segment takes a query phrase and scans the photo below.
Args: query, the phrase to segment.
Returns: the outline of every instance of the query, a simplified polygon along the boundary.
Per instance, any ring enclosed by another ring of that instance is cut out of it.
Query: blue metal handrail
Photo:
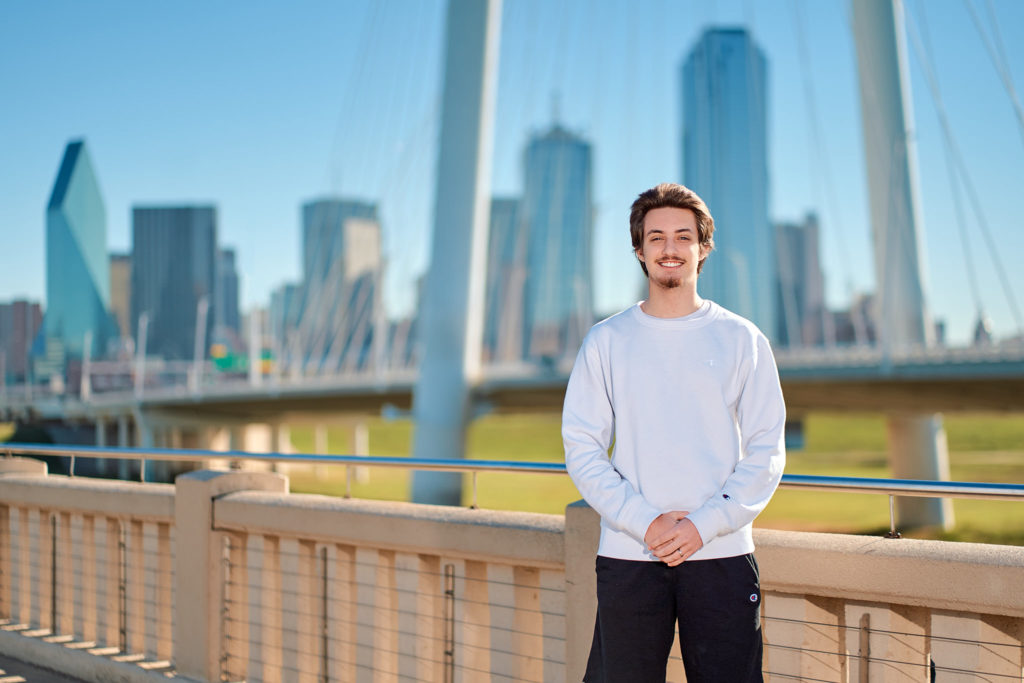
[[[406,457],[309,454],[255,453],[241,451],[222,451],[148,448],[144,449],[16,443],[0,444],[0,452],[9,457],[16,455],[51,455],[71,458],[71,473],[73,477],[75,458],[100,458],[191,462],[216,459],[260,461],[274,463],[337,464],[347,467],[346,496],[350,495],[351,467],[381,467],[471,473],[473,494],[472,506],[476,507],[477,474],[483,472],[502,472],[567,474],[565,464],[560,462],[538,462],[454,459],[430,460]],[[783,474],[780,488],[889,495],[890,499],[890,533],[896,535],[893,496],[980,499],[1024,500],[1024,484],[915,480],[791,474]]]

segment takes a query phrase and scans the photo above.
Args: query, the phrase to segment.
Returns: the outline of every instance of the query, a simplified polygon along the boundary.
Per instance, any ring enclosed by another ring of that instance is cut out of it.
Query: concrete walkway
[[[86,683],[80,679],[68,677],[68,676],[39,668],[12,658],[0,655],[0,683]]]

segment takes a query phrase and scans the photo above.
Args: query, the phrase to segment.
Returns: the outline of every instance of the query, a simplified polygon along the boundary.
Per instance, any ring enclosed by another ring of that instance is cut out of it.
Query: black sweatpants
[[[753,554],[726,558],[686,561],[674,568],[660,562],[622,560],[598,556],[596,562],[598,610],[593,643],[584,679],[584,683],[665,683],[668,658],[674,636],[674,625],[678,623],[683,661],[688,683],[737,683],[762,682],[762,645],[759,609],[761,598],[757,565]]]

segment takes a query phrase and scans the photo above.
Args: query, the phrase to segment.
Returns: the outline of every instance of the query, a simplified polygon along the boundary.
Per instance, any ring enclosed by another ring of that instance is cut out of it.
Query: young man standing
[[[714,222],[704,202],[687,187],[665,183],[640,194],[630,210],[630,229],[634,251],[649,282],[649,298],[591,328],[577,357],[565,397],[562,431],[568,470],[583,497],[601,516],[601,539],[596,562],[598,613],[585,683],[664,683],[676,623],[688,682],[739,683],[761,680],[760,587],[752,537],[752,522],[774,493],[783,473],[785,409],[774,359],[767,339],[754,324],[697,295],[697,277],[713,247]]]

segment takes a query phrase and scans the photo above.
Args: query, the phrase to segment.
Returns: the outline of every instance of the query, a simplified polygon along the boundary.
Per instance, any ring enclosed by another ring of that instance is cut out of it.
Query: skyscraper
[[[308,201],[302,208],[303,272],[304,284],[314,289],[327,285],[332,280],[354,279],[364,273],[377,269],[380,264],[379,219],[376,205],[368,202],[330,198]]]
[[[575,356],[583,337],[593,322],[592,289],[592,244],[593,222],[591,179],[592,175],[592,149],[588,142],[556,124],[548,131],[531,139],[526,149],[522,221],[528,232],[527,238],[523,338],[524,356],[535,359],[561,359]]]
[[[81,357],[84,350],[93,356],[106,351],[108,339],[116,336],[115,324],[110,315],[110,279],[106,235],[106,217],[105,208],[89,153],[83,140],[76,140],[67,145],[46,211],[46,307],[41,338],[36,344],[37,356],[48,346],[59,345],[67,358]],[[91,334],[91,349],[83,349],[87,332]]]
[[[42,313],[39,303],[22,300],[16,300],[9,303],[0,304],[0,352],[2,359],[0,370],[0,382],[5,383],[9,381],[23,383],[28,379],[30,347],[42,324]]]
[[[520,201],[515,198],[494,198],[491,202],[484,318],[483,352],[484,360],[492,362],[505,362],[522,360],[522,331],[525,269],[526,232],[520,220]]]
[[[802,223],[776,223],[776,250],[778,262],[777,306],[779,326],[776,337],[778,344],[784,346],[817,346],[825,343],[825,304],[824,277],[820,262],[819,241],[819,228],[817,216],[812,213],[807,215]]]
[[[324,198],[308,202],[302,206],[303,264],[302,299],[295,336],[303,366],[309,372],[347,372],[365,368],[370,360],[375,329],[381,322],[381,231],[376,204],[366,202],[333,198]]]
[[[683,122],[682,139],[683,183],[698,193],[706,202],[716,220],[715,250],[706,262],[700,280],[700,293],[757,324],[770,338],[777,334],[775,295],[776,288],[774,234],[768,216],[767,109],[767,65],[764,55],[745,29],[707,29],[685,59],[681,72]]]
[[[235,249],[218,249],[216,272],[215,305],[217,316],[215,328],[215,334],[226,340],[236,341],[241,331],[240,326],[239,303],[239,276],[236,266]]]
[[[212,206],[133,207],[133,252],[131,282],[131,322],[133,334],[137,341],[140,315],[146,313],[148,317],[146,353],[170,359],[193,359],[198,323],[204,326],[201,342],[201,354],[205,357],[209,350],[213,323],[216,319],[216,303],[214,299],[216,246],[216,209]],[[200,302],[206,300],[205,321],[200,311]]]
[[[271,339],[275,362],[283,366],[289,366],[297,360],[288,355],[295,351],[292,347],[295,333],[297,329],[299,316],[299,305],[301,301],[301,286],[294,283],[283,283],[271,292],[271,300],[269,308],[269,323]]]
[[[117,322],[120,336],[125,339],[131,337],[131,254],[110,253],[110,283],[111,311]]]

